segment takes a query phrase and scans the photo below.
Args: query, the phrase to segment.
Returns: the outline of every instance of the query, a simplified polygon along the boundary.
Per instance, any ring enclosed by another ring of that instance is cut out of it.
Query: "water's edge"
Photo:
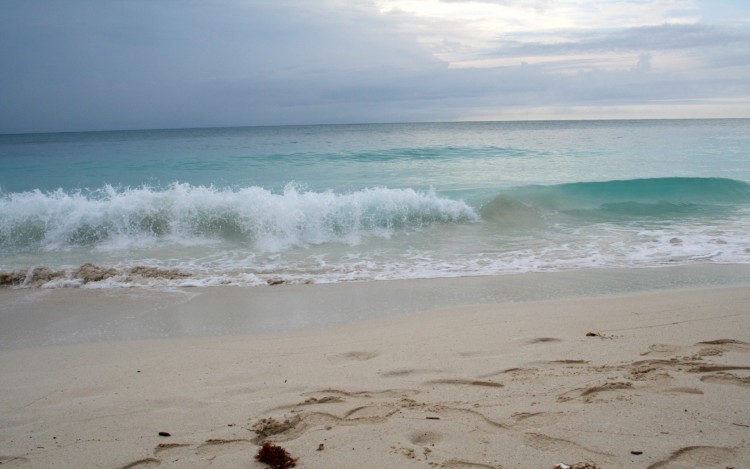
[[[703,265],[634,269],[594,269],[569,272],[535,273],[495,276],[339,283],[314,285],[283,285],[265,288],[231,287],[188,288],[164,290],[146,289],[116,289],[94,290],[68,289],[0,289],[0,350],[112,340],[129,340],[254,334],[297,329],[324,327],[396,315],[469,305],[494,304],[636,294],[659,291],[724,287],[750,285],[750,265]]]

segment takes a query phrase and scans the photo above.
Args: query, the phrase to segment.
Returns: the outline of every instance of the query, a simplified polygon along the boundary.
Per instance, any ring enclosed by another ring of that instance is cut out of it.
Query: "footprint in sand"
[[[550,412],[516,412],[511,415],[511,417],[514,421],[513,428],[526,429],[532,429],[550,425],[559,421],[564,417],[564,413]]]
[[[720,356],[729,351],[742,352],[750,352],[750,343],[745,342],[733,339],[718,339],[714,340],[702,341],[690,346],[683,346],[664,344],[655,344],[650,346],[648,351],[641,353],[641,356],[653,355],[658,356],[690,355],[693,358],[708,356]]]
[[[570,452],[573,454],[579,454],[583,452],[601,456],[611,456],[610,454],[590,449],[571,441],[537,433],[526,433],[523,439],[527,445],[541,451],[557,453]]]
[[[138,468],[139,469],[156,467],[161,464],[161,460],[151,457],[135,461],[120,467],[120,469],[134,469]]]
[[[254,445],[250,440],[244,439],[211,439],[207,440],[196,448],[196,454],[207,456],[210,458],[227,452],[237,452]]]
[[[693,373],[719,372],[723,372],[733,370],[750,370],[750,366],[740,365],[709,365],[700,365],[694,366],[686,370],[687,371]]]
[[[750,387],[750,376],[742,377],[736,375],[731,373],[723,372],[718,373],[701,377],[701,381],[706,382],[724,384],[731,384],[746,387]]]
[[[611,458],[611,454],[591,449],[569,440],[561,439],[538,433],[526,433],[523,438],[525,444],[540,451],[553,453],[559,458],[581,458],[582,456],[591,462],[595,459],[607,461]],[[597,462],[596,467],[600,467]]]
[[[27,458],[22,457],[10,456],[0,456],[0,465],[3,465],[3,467],[18,467],[26,464],[29,462]]]
[[[673,355],[679,353],[685,349],[685,347],[675,345],[665,344],[654,344],[648,347],[648,351],[644,352],[640,354],[641,356],[654,355],[664,356],[667,355]]]
[[[440,380],[433,380],[425,382],[424,384],[436,384],[453,385],[474,386],[500,388],[505,386],[503,384],[495,381],[484,380],[468,379],[442,379]]]
[[[631,363],[630,367],[650,366],[654,368],[663,370],[668,369],[679,370],[683,370],[688,367],[701,365],[701,362],[697,360],[690,360],[674,358],[670,358],[668,359],[649,359],[636,361]]]
[[[262,418],[247,428],[258,435],[251,441],[256,442],[264,440],[278,442],[294,440],[310,430],[324,428],[329,429],[340,426],[376,424],[382,424],[398,412],[402,417],[423,420],[431,418],[465,422],[478,430],[492,432],[506,428],[504,424],[495,421],[474,409],[418,402],[408,397],[418,392],[414,390],[349,391],[332,389],[325,389],[312,394],[325,397],[344,396],[346,400],[336,401],[329,401],[325,408],[326,412],[314,411],[308,408],[310,399],[320,399],[314,396],[293,409],[281,420],[272,417]],[[499,387],[501,383],[489,382],[474,383],[474,379],[452,384]],[[426,439],[437,438],[434,434]]]
[[[197,456],[201,461],[213,461],[216,457],[227,454],[238,453],[246,453],[250,454],[255,450],[256,446],[253,441],[246,439],[209,439],[198,445],[183,443],[160,444],[155,447],[153,451],[154,455],[173,460],[171,461],[193,459]],[[138,468],[138,469],[158,466],[162,461],[154,457],[150,457],[134,462],[122,467],[121,469]]]
[[[473,409],[463,408],[459,407],[447,406],[437,404],[428,406],[428,410],[441,417],[453,421],[465,421],[468,425],[472,425],[474,429],[485,432],[495,433],[499,428],[504,430],[508,428],[505,424],[494,420],[482,413]]]
[[[717,340],[704,341],[696,343],[693,347],[699,347],[699,350],[693,355],[694,357],[721,356],[727,352],[750,352],[750,345],[749,343],[733,339],[715,339]]]
[[[346,400],[328,400],[332,407],[329,412],[313,411],[297,409],[293,410],[293,414],[283,420],[278,420],[272,417],[262,418],[248,428],[258,435],[252,441],[256,443],[265,440],[277,442],[293,440],[301,436],[310,429],[319,427],[330,428],[343,425],[368,424],[382,423],[389,417],[403,408],[409,407],[413,401],[405,397],[403,393],[395,394],[400,399],[393,399],[394,395],[391,390],[376,392],[351,392],[339,391],[352,399]],[[361,397],[364,405],[352,407],[351,401],[357,401],[357,397]],[[387,394],[386,400],[379,400],[372,395]],[[335,390],[326,390],[325,393],[330,394]],[[309,399],[300,405],[308,405]],[[341,408],[343,403],[349,408]]]
[[[259,443],[261,441],[274,439],[278,435],[282,435],[286,437],[283,439],[293,439],[289,437],[292,430],[298,429],[302,421],[300,414],[296,414],[283,420],[278,420],[272,417],[264,418],[260,419],[248,429],[256,433],[255,443]]]
[[[426,369],[417,369],[405,368],[396,369],[378,373],[383,377],[402,377],[420,374],[426,374],[443,371],[442,370]]]
[[[541,337],[537,338],[534,338],[527,341],[526,340],[526,344],[533,345],[531,344],[550,343],[561,342],[562,340],[557,338],[547,337]]]
[[[725,467],[728,462],[729,464],[734,456],[734,451],[728,448],[707,446],[693,446],[682,448],[674,452],[667,458],[650,465],[646,469],[654,469],[686,467],[704,468]]]
[[[610,400],[600,396],[603,394],[615,393],[615,399],[622,399],[624,395],[623,391],[629,391],[633,389],[633,383],[626,381],[611,381],[599,385],[574,389],[562,394],[557,398],[558,402],[566,402],[576,399],[580,399],[587,403],[600,402],[606,402]]]
[[[345,353],[336,356],[347,360],[358,361],[366,361],[374,358],[380,355],[380,353],[376,351],[353,351]]]
[[[337,395],[324,395],[320,397],[312,396],[301,402],[294,404],[286,404],[269,409],[264,413],[270,413],[278,411],[286,411],[299,408],[305,406],[315,406],[329,404],[336,404],[344,402],[346,400],[343,396]]]
[[[164,451],[191,446],[190,444],[184,443],[161,443],[154,448],[154,455],[157,455],[163,451]]]
[[[502,466],[498,466],[487,464],[468,461],[457,459],[453,459],[442,462],[438,467],[453,469],[459,469],[464,468],[471,469],[475,468],[498,469],[502,469]]]
[[[478,377],[481,379],[486,379],[502,375],[506,375],[506,378],[512,381],[523,381],[528,380],[537,376],[539,372],[539,368],[528,368],[514,367],[495,372],[484,374]]]
[[[702,395],[705,393],[701,390],[696,388],[684,387],[670,387],[672,388],[667,388],[657,392],[664,394],[687,394]]]
[[[696,346],[707,345],[716,345],[720,346],[729,350],[746,352],[750,352],[750,343],[737,340],[733,339],[715,339],[717,340],[704,341],[697,343]]]
[[[554,360],[547,362],[547,363],[555,365],[579,365],[588,364],[589,362],[590,361],[579,359],[563,359],[559,360]]]
[[[325,394],[338,395],[353,398],[404,398],[412,396],[419,393],[419,390],[407,389],[395,389],[375,390],[349,391],[331,388],[303,394],[307,396],[313,396],[321,394]]]
[[[442,435],[436,432],[432,431],[420,431],[412,433],[409,439],[412,444],[420,446],[431,445],[438,443],[443,439]]]

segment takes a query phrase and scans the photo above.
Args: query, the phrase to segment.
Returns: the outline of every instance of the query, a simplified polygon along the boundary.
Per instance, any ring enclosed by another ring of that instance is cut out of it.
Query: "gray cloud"
[[[280,0],[273,2],[139,0],[106,2],[77,0],[6,0],[0,4],[0,101],[0,132],[87,130],[100,129],[433,120],[452,120],[484,110],[529,106],[597,105],[603,103],[642,103],[656,100],[713,97],[719,88],[723,96],[747,97],[750,93],[748,30],[706,25],[671,25],[592,32],[566,31],[568,43],[552,44],[505,36],[481,57],[517,57],[519,65],[484,69],[454,69],[432,56],[403,23],[403,15],[380,15],[368,2],[301,2]],[[585,67],[587,71],[561,74],[562,69],[575,70],[583,61],[575,55],[590,52],[633,52],[632,65],[622,70],[602,71],[594,61]],[[702,68],[669,72],[659,71],[656,53],[666,50],[686,52],[703,63]],[[525,56],[554,55],[555,64],[521,65]],[[731,67],[731,73],[719,70]]]
[[[508,57],[519,57],[539,55],[561,55],[594,52],[619,52],[642,51],[729,48],[739,51],[746,51],[750,49],[750,31],[744,29],[701,25],[664,24],[657,26],[638,27],[612,31],[578,32],[573,31],[549,33],[555,36],[565,35],[568,40],[564,42],[537,42],[508,38],[498,39],[496,48],[484,53],[489,56]],[[537,39],[543,40],[544,36]]]

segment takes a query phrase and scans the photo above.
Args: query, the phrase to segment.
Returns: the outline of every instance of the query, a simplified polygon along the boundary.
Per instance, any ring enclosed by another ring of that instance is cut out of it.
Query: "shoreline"
[[[11,467],[249,467],[258,469],[266,467],[253,459],[263,439],[283,446],[306,468],[355,467],[453,468],[552,467],[559,463],[586,462],[600,468],[652,467],[745,467],[750,465],[750,410],[747,406],[750,360],[750,289],[745,286],[690,288],[591,297],[447,306],[326,326],[217,337],[176,337],[154,340],[113,340],[0,351],[0,403],[4,423],[0,429],[0,462]]]
[[[89,289],[72,288],[50,289],[0,289],[0,350],[104,341],[258,334],[288,330],[316,329],[386,317],[412,314],[442,308],[489,304],[500,304],[635,294],[673,290],[750,285],[750,264],[701,264],[650,268],[602,269],[465,277],[306,284],[287,284],[257,287],[218,286],[212,287],[160,289],[135,288]]]

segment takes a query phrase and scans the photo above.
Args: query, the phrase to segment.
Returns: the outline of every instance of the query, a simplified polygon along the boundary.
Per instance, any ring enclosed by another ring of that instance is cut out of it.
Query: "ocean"
[[[540,121],[292,126],[0,135],[0,284],[22,287],[73,288],[165,287],[307,283],[473,276],[590,269],[639,268],[693,264],[750,264],[750,119],[707,120]]]

